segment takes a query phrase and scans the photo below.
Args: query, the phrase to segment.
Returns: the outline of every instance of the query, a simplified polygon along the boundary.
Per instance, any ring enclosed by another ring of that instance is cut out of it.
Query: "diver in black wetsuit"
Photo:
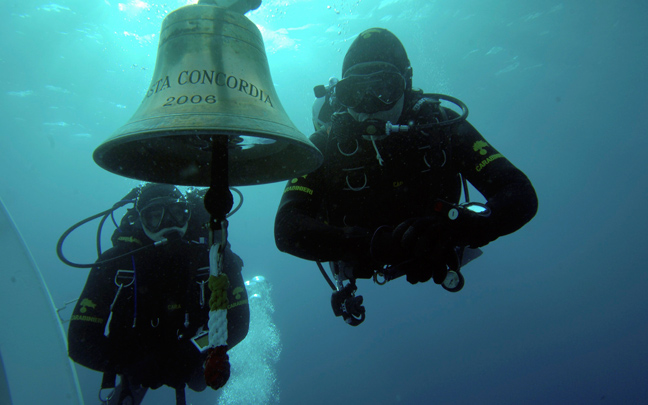
[[[196,391],[203,391],[206,387],[203,369],[206,353],[201,351],[207,344],[207,337],[191,341],[208,328],[210,290],[207,284],[209,273],[208,214],[203,205],[203,190],[193,190],[184,195],[172,185],[150,183],[134,190],[124,199],[137,198],[135,206],[127,212],[112,237],[113,247],[103,254],[92,269],[72,315],[68,335],[69,356],[77,363],[104,373],[102,388],[114,388],[116,375],[120,375],[121,382],[110,399],[105,404],[140,403],[148,388],[156,389],[163,385],[175,388],[177,403],[184,403],[184,386]],[[243,261],[227,246],[224,257],[224,273],[229,277],[227,323],[229,349],[244,339],[248,331],[249,315],[248,298],[241,272]],[[133,250],[167,239],[166,243],[130,254]]]
[[[309,137],[324,155],[324,163],[319,169],[305,176],[288,181],[275,219],[275,238],[278,249],[307,260],[336,262],[339,276],[349,280],[372,277],[385,266],[402,264],[409,283],[425,282],[432,278],[436,284],[444,283],[457,246],[481,247],[501,236],[514,232],[532,219],[538,209],[536,193],[528,178],[488,142],[475,128],[456,112],[440,106],[438,95],[428,95],[412,88],[412,69],[405,50],[398,38],[386,29],[375,28],[362,32],[352,44],[344,59],[341,81],[330,81],[330,100],[326,107],[335,111],[329,123]],[[485,212],[477,213],[460,207],[462,177],[471,183],[486,199]],[[459,104],[464,104],[452,97],[442,96]],[[316,120],[322,124],[321,115]]]

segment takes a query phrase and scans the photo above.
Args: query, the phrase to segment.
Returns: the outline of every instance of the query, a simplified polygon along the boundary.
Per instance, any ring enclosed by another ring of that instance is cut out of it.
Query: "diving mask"
[[[403,96],[406,86],[406,81],[402,74],[398,72],[395,66],[385,63],[372,62],[360,64],[352,67],[345,73],[345,77],[335,85],[335,93],[336,101],[348,108],[350,108],[362,113],[372,113],[388,109]]]
[[[179,230],[183,235],[186,230],[191,214],[191,212],[185,200],[172,197],[162,197],[156,198],[139,210],[140,217],[142,225],[147,234],[151,234],[156,236],[168,230]]]

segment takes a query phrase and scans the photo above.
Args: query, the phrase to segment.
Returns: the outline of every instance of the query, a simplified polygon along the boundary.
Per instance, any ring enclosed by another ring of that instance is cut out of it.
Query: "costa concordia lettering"
[[[206,70],[186,70],[179,73],[177,81],[178,85],[182,86],[187,85],[214,85],[227,88],[241,92],[247,95],[258,99],[274,108],[273,103],[270,96],[254,84],[242,78],[232,75],[227,75],[226,73]],[[153,84],[147,92],[146,96],[149,97],[165,89],[172,87],[168,75]]]

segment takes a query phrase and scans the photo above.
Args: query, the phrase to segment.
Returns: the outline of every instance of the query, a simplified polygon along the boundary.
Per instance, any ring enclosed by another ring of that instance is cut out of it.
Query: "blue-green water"
[[[648,193],[646,169],[648,114],[648,30],[644,22],[648,7],[640,2],[595,1],[393,0],[374,1],[266,0],[260,8],[248,15],[263,34],[275,88],[288,115],[303,134],[311,134],[312,87],[340,74],[342,58],[354,36],[376,25],[395,32],[407,48],[414,71],[414,86],[459,97],[470,107],[470,121],[495,146],[532,179],[540,200],[539,214],[520,231],[488,245],[483,256],[465,269],[466,287],[454,296],[430,283],[412,286],[402,279],[381,287],[366,281],[359,285],[368,311],[366,323],[354,329],[332,315],[329,290],[314,264],[278,252],[273,241],[273,222],[283,183],[242,188],[246,203],[230,221],[230,242],[245,262],[244,278],[262,275],[272,287],[252,324],[249,346],[231,354],[241,373],[226,401],[248,403],[277,400],[285,404],[391,404],[456,403],[461,404],[648,403],[648,302],[645,257],[648,217],[643,206]],[[74,223],[107,208],[139,182],[107,173],[92,161],[92,151],[133,114],[148,88],[155,65],[158,36],[163,17],[185,2],[156,3],[79,0],[48,2],[4,0],[0,6],[0,105],[3,121],[0,143],[2,176],[0,194],[20,228],[58,304],[77,298],[88,271],[69,268],[56,259],[55,244],[62,232]],[[65,253],[77,262],[93,261],[95,227],[89,226],[70,236]],[[86,403],[95,403],[101,375],[78,367]],[[173,393],[165,388],[149,393],[144,404],[173,403]],[[217,403],[217,393],[188,394],[193,404]]]

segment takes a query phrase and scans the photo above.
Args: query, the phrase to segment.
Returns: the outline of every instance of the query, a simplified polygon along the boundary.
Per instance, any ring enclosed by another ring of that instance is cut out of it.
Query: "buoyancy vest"
[[[411,92],[407,95],[402,115],[397,124],[408,126],[408,130],[371,140],[367,136],[367,126],[356,122],[345,113],[333,117],[334,123],[326,136],[314,137],[314,141],[326,157],[321,173],[326,177],[326,184],[324,212],[319,214],[334,226],[359,226],[371,229],[384,224],[395,225],[408,218],[424,214],[420,207],[432,207],[432,202],[439,198],[449,201],[458,202],[461,191],[461,183],[459,174],[452,161],[452,127],[433,125],[458,115],[441,107],[437,99],[427,97],[421,92]],[[380,206],[379,214],[366,208]]]

